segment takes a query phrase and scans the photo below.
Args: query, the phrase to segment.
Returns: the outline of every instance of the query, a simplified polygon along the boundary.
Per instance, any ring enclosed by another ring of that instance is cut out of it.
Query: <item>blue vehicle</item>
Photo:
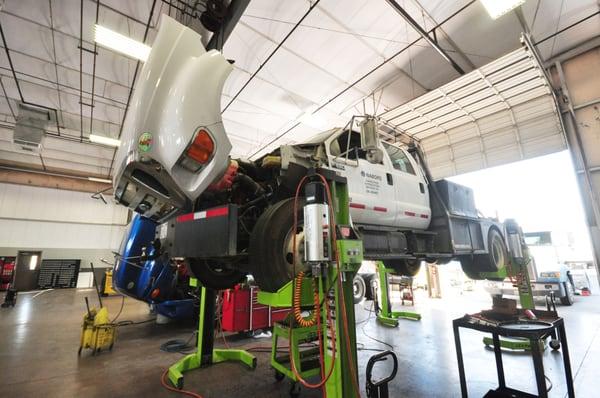
[[[189,296],[189,282],[184,266],[171,261],[168,257],[159,255],[160,247],[155,242],[156,222],[136,214],[128,226],[119,250],[112,276],[113,289],[124,295],[152,304],[156,310],[158,314],[174,319],[184,319],[193,317],[195,299]]]

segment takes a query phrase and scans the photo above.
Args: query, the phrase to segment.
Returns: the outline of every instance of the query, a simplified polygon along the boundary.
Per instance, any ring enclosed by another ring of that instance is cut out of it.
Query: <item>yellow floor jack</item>
[[[80,344],[77,355],[81,355],[82,349],[92,349],[92,357],[104,349],[112,350],[116,336],[116,325],[110,322],[107,308],[103,307],[100,293],[94,277],[94,286],[98,295],[100,305],[100,309],[90,308],[88,298],[85,297],[87,311],[84,315],[81,333]],[[91,263],[92,273],[94,269]]]

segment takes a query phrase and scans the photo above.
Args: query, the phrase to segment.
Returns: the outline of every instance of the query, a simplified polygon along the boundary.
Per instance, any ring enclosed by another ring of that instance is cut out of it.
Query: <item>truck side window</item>
[[[357,152],[360,159],[365,159],[365,154],[359,150],[361,146],[361,140],[360,133],[353,131],[345,131],[330,143],[330,152],[333,157],[339,156],[353,160],[357,160]],[[347,142],[349,138],[350,142]]]
[[[410,161],[404,151],[392,145],[383,142],[384,147],[390,158],[394,168],[403,172],[409,173],[415,175],[415,171]]]

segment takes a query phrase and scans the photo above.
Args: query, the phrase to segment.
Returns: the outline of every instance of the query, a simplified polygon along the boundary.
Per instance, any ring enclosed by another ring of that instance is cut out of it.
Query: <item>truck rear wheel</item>
[[[416,276],[420,269],[421,265],[421,260],[392,259],[383,260],[384,265],[388,268],[394,269],[395,273],[399,275],[412,277]]]
[[[273,205],[260,216],[250,236],[249,249],[249,256],[250,270],[261,290],[275,292],[294,278],[294,267],[296,274],[306,268],[302,262],[303,235],[302,228],[303,222],[302,201],[298,202],[297,231],[292,231],[294,219],[293,211],[294,199],[290,198]],[[296,249],[293,248],[293,233],[296,233]],[[297,265],[292,264],[295,256]]]
[[[459,256],[459,260],[464,273],[470,278],[476,280],[485,279],[480,276],[480,273],[489,272],[496,272],[506,265],[509,259],[507,249],[503,237],[497,229],[491,228],[488,233],[488,252],[484,254],[467,255]],[[500,278],[486,278],[492,280],[503,280]]]
[[[488,251],[486,254],[474,255],[474,264],[476,265],[479,272],[496,272],[508,263],[508,252],[503,238],[499,231],[494,228],[490,228],[488,235]]]
[[[194,277],[198,279],[202,285],[208,288],[219,290],[227,289],[232,287],[243,280],[247,273],[238,270],[224,267],[219,265],[212,261],[201,259],[193,259],[193,258],[189,260],[189,265]]]
[[[488,272],[486,271],[482,271],[475,261],[474,257],[481,256],[488,256],[486,255],[465,255],[458,258],[461,264],[461,267],[464,273],[471,279],[475,280],[479,280],[486,279],[494,281],[502,281],[504,278],[493,278],[491,277],[485,278],[480,275],[481,272]]]

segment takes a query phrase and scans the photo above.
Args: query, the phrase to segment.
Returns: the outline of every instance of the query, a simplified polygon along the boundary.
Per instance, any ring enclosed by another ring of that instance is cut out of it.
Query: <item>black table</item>
[[[544,398],[548,397],[543,362],[543,350],[538,343],[549,336],[559,339],[561,347],[568,393],[568,397],[575,398],[567,340],[563,319],[557,316],[555,311],[547,311],[535,310],[534,312],[538,319],[534,321],[526,320],[523,312],[511,317],[501,316],[490,311],[483,311],[479,313],[465,316],[454,320],[453,325],[459,372],[462,397],[467,398],[468,396],[464,365],[461,346],[459,328],[466,328],[491,333],[493,338],[493,343],[499,384],[498,388],[487,393],[485,397],[540,397]],[[504,374],[500,341],[500,336],[524,338],[529,340],[535,373],[538,395],[535,395],[507,387]]]

